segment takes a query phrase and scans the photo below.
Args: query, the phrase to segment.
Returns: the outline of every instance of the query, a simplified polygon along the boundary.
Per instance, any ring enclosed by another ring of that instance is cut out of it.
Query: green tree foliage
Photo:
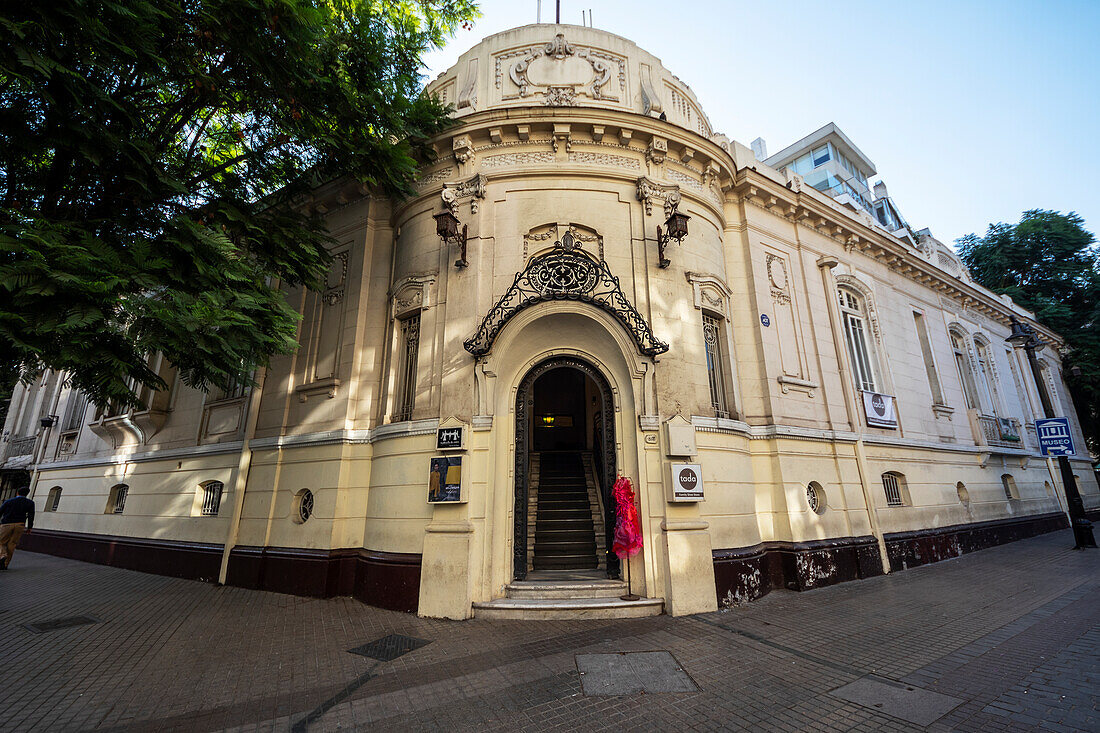
[[[424,139],[448,125],[447,109],[421,92],[420,57],[477,13],[471,0],[53,0],[0,4],[0,372],[32,373],[42,366],[66,371],[94,403],[137,404],[135,386],[164,387],[146,363],[149,353],[164,352],[186,383],[202,388],[242,378],[273,354],[294,350],[297,318],[278,292],[279,284],[316,286],[327,268],[327,238],[321,221],[300,203],[317,183],[346,175],[391,196],[408,192]]]
[[[1015,302],[1036,313],[1038,320],[1063,336],[1069,349],[1063,360],[1063,368],[1074,398],[1083,429],[1093,451],[1100,452],[1100,254],[1093,234],[1084,229],[1082,219],[1075,213],[1065,214],[1042,210],[1028,210],[1016,225],[1000,223],[990,225],[984,238],[971,234],[958,240],[958,252],[976,281],[997,293],[1009,295]]]

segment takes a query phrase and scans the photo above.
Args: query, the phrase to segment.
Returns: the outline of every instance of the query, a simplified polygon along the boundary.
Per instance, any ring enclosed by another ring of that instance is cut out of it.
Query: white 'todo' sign
[[[687,502],[703,500],[704,496],[703,478],[700,464],[674,463],[671,466],[672,492],[671,502]]]

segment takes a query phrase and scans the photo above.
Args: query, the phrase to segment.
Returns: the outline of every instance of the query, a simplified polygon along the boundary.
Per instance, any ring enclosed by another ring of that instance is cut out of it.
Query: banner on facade
[[[461,472],[462,456],[448,456],[446,457],[434,457],[430,459],[430,466],[428,496],[427,503],[461,502]]]
[[[863,403],[866,418],[869,426],[897,429],[897,422],[895,410],[895,396],[866,391],[862,391]]]

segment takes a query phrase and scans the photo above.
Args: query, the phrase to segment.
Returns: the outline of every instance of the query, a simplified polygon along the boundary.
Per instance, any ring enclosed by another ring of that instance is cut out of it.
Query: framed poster
[[[428,494],[427,503],[454,503],[462,501],[461,492],[461,472],[462,456],[457,456],[431,457],[430,464]]]

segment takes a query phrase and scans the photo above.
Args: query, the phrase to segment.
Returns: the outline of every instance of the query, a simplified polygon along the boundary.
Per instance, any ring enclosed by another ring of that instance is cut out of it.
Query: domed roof
[[[656,117],[663,113],[669,121],[707,137],[712,135],[711,125],[690,88],[667,70],[658,59],[627,39],[605,31],[583,26],[556,24],[533,24],[516,28],[487,37],[461,56],[456,64],[428,85],[428,91],[454,106],[456,118],[489,109],[531,106],[595,107],[631,111]]]

